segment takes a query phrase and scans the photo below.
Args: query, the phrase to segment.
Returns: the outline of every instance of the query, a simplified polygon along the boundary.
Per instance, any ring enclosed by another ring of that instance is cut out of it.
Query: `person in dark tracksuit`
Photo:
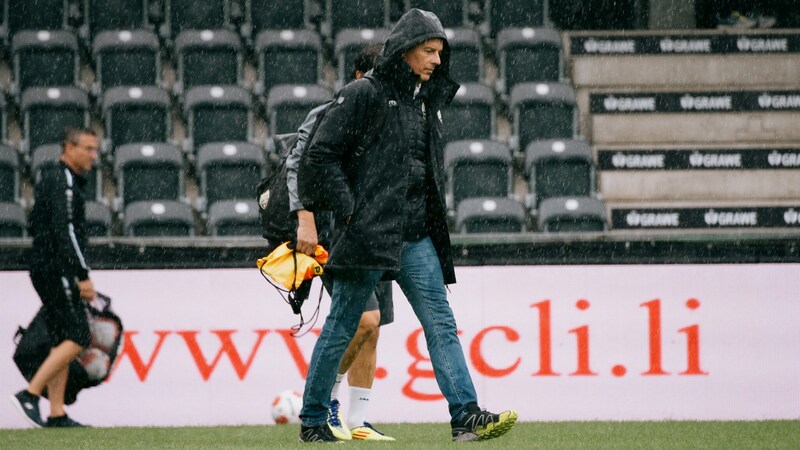
[[[455,282],[445,205],[441,107],[449,103],[460,86],[449,78],[449,47],[444,29],[435,14],[412,8],[392,27],[373,73],[344,86],[322,119],[301,160],[298,176],[299,199],[308,211],[333,211],[337,234],[325,270],[333,273],[334,284],[330,311],[312,353],[306,381],[301,414],[300,440],[306,442],[331,442],[337,439],[326,424],[329,396],[335,380],[335,370],[358,325],[364,306],[378,281],[393,278],[402,289],[423,328],[436,381],[448,404],[453,441],[483,440],[500,437],[515,425],[518,414],[512,410],[496,414],[478,408],[477,396],[457,333],[457,328],[444,285]],[[372,127],[381,127],[374,142],[364,142]]]
[[[30,275],[33,285],[43,304],[47,326],[53,346],[51,352],[31,379],[28,387],[11,396],[11,400],[34,427],[77,427],[84,426],[67,416],[64,409],[64,397],[70,363],[90,344],[90,329],[83,301],[91,301],[96,295],[85,256],[87,237],[85,229],[85,203],[83,189],[86,181],[83,175],[92,169],[98,157],[98,138],[91,129],[67,128],[63,134],[61,159],[56,166],[43,171],[34,193],[35,202],[29,220],[33,242],[30,266]],[[50,416],[43,422],[39,409],[39,398],[46,387],[50,406]]]

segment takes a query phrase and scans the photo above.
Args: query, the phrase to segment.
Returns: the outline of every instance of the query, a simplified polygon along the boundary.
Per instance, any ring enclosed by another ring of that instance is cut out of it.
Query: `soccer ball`
[[[115,343],[120,331],[117,323],[113,320],[107,318],[99,317],[94,320],[91,325],[91,345],[107,353],[111,351]]]
[[[272,406],[272,416],[276,424],[285,424],[289,423],[293,424],[300,423],[299,415],[302,405],[302,395],[295,391],[287,390],[277,395],[273,401]]]
[[[82,353],[79,357],[79,361],[84,368],[90,380],[96,381],[105,378],[108,373],[110,366],[110,357],[103,351],[97,348],[89,348]]]

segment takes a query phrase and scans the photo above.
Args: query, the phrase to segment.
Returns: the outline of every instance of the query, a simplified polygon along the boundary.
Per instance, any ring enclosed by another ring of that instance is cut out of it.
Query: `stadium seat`
[[[272,87],[282,84],[317,84],[322,78],[323,68],[322,43],[318,34],[314,31],[300,30],[284,30],[280,31],[268,30],[258,34],[255,46],[258,72],[258,76],[254,92],[258,95],[266,95]]]
[[[70,0],[5,0],[4,5],[7,15],[8,36],[12,37],[22,30],[48,30],[52,31],[66,29],[68,25],[69,10]]]
[[[549,232],[598,232],[607,230],[606,210],[603,202],[595,198],[589,197],[556,197],[543,200],[539,205],[538,214],[538,226],[540,231]]]
[[[442,132],[442,139],[444,143],[468,139],[491,139],[494,130],[496,118],[494,104],[494,93],[488,86],[478,83],[466,83],[461,85],[451,103],[441,109],[441,118],[443,123]]]
[[[463,199],[476,197],[507,197],[511,191],[512,185],[512,157],[510,149],[504,144],[500,142],[487,140],[464,140],[451,142],[444,149],[444,162],[447,174],[447,192],[452,198],[451,206],[454,210]]]
[[[525,169],[529,182],[529,190],[531,197],[528,205],[534,208],[538,206],[543,199],[554,197],[583,196],[592,196],[595,191],[594,165],[591,146],[584,140],[545,140],[532,142],[527,147],[525,153]]]
[[[389,0],[372,0],[368,1],[360,0],[325,0],[326,5],[325,9],[326,15],[326,28],[329,30],[328,37],[334,37],[338,40],[338,33],[343,30],[348,29],[376,29],[385,27],[387,25],[389,13]]]
[[[308,12],[306,6],[307,0],[245,0],[245,19],[247,30],[244,35],[250,37],[256,37],[262,32],[268,30],[285,30],[289,29],[298,30],[308,27]]]
[[[435,13],[445,28],[454,28],[466,26],[468,12],[469,0],[404,0],[406,11],[412,8],[416,8]]]
[[[19,203],[13,202],[0,202],[0,238],[19,238],[27,236],[27,222],[24,208]]]
[[[157,200],[179,200],[184,193],[184,181],[183,156],[180,150],[172,145],[161,143],[137,143],[124,145],[118,148],[114,162],[114,170],[117,188],[117,199],[115,199],[115,209],[122,211],[127,206],[135,202]]]
[[[208,143],[199,149],[196,164],[199,181],[200,195],[202,199],[198,209],[203,210],[221,200],[235,200],[239,201],[253,198],[254,188],[265,175],[265,160],[263,150],[255,144],[245,142]]]
[[[355,60],[360,51],[365,47],[372,44],[383,44],[389,30],[383,28],[377,29],[366,28],[364,29],[347,29],[343,30],[336,35],[334,54],[336,60],[337,72],[336,86],[337,90],[354,79],[353,68]]]
[[[489,14],[489,21],[490,25],[489,30],[492,37],[497,36],[501,29],[506,28],[542,27],[544,19],[544,0],[506,0],[502,1],[494,0],[486,0],[486,5],[485,9]]]
[[[33,87],[59,87],[76,86],[79,78],[80,63],[78,41],[72,32],[62,31],[22,31],[14,35],[12,42],[13,74],[13,83],[10,88],[11,95],[18,96],[27,89]]]
[[[110,209],[102,203],[97,201],[87,201],[85,206],[86,232],[89,237],[107,237],[112,235],[112,217]]]
[[[310,110],[319,105],[331,100],[332,96],[329,90],[319,85],[280,85],[270,89],[267,101],[267,112],[271,136],[275,135],[293,132],[301,125]]]
[[[41,180],[42,172],[56,167],[60,159],[62,151],[61,144],[48,144],[33,149],[30,160],[30,172],[33,183],[36,184]],[[88,181],[84,187],[84,197],[87,202],[90,201],[101,200],[102,196],[102,171],[97,163],[92,170],[83,176]]]
[[[259,211],[257,203],[253,200],[241,201],[243,200],[227,200],[213,203],[209,210],[207,226],[209,234],[213,236],[246,236],[259,237],[263,233],[261,225]]]
[[[87,93],[80,89],[72,87],[52,88],[30,88],[23,92],[20,104],[20,114],[22,133],[22,139],[20,143],[20,150],[24,152],[41,145],[60,142],[64,130],[67,126],[88,127],[90,123],[89,106],[89,99]]]
[[[94,94],[99,97],[108,89],[121,86],[159,86],[163,83],[161,78],[162,66],[158,37],[151,31],[142,30],[126,31],[108,31],[97,34],[92,49],[95,73],[95,78],[92,89]]]
[[[499,56],[499,76],[497,86],[498,92],[505,93],[510,92],[515,85],[522,82],[556,82],[560,80],[561,68],[561,36],[557,30],[548,28],[506,28],[501,31],[497,40],[497,52]]]
[[[149,4],[155,0],[82,0],[84,23],[81,29],[81,34],[87,42],[91,42],[100,33],[106,31],[137,30],[149,28],[148,12]]]
[[[193,87],[204,85],[230,85],[243,84],[244,68],[241,43],[238,34],[228,30],[187,30],[181,32],[176,38],[175,47],[176,81],[172,90],[179,96]]]
[[[4,203],[18,201],[20,193],[20,183],[19,158],[15,149],[5,145],[0,145],[0,202]]]
[[[215,142],[240,141],[249,141],[252,136],[252,127],[253,115],[251,109],[251,96],[244,88],[237,86],[200,86],[191,89],[186,93],[184,103],[184,113],[187,124],[187,137],[184,141],[184,150],[188,151],[195,150],[208,143]]]
[[[170,97],[164,89],[152,86],[132,87],[122,86],[110,89],[103,96],[102,108],[105,131],[104,147],[112,157],[118,147],[125,144],[147,142],[166,142],[171,134]]]
[[[193,214],[190,206],[184,203],[176,201],[141,201],[129,205],[125,210],[123,225],[125,236],[144,237],[187,237],[195,235],[195,227]]]
[[[201,1],[191,0],[163,0],[165,20],[160,29],[162,37],[169,41],[174,40],[183,30],[218,30],[231,27],[230,16],[230,0],[205,0]]]
[[[0,127],[3,127],[0,130],[0,142],[8,142],[8,111],[6,102],[5,95],[0,95]]]
[[[449,71],[451,77],[456,81],[460,83],[476,83],[483,82],[484,78],[483,72],[484,60],[479,36],[477,32],[469,28],[445,29],[451,51]]]
[[[511,114],[513,118],[512,132],[517,149],[523,151],[531,141],[559,138],[570,139],[576,134],[577,113],[575,92],[571,85],[559,83],[519,83],[511,90],[510,101]]]
[[[460,233],[519,233],[525,231],[525,210],[522,204],[513,199],[502,197],[480,197],[467,199],[459,203],[456,211],[456,230]]]

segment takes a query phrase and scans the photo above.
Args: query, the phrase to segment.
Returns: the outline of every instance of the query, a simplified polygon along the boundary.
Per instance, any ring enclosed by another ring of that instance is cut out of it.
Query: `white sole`
[[[25,411],[24,407],[17,399],[16,395],[12,394],[10,397],[10,401],[14,404],[15,407],[29,424],[35,428],[42,428],[42,425],[41,425],[30,418]]]

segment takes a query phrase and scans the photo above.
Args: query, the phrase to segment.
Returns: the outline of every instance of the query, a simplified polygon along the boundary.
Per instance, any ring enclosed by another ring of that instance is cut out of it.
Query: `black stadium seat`
[[[267,111],[271,136],[275,135],[293,132],[300,126],[311,109],[332,99],[332,95],[329,90],[319,85],[279,85],[270,90],[267,100]]]
[[[489,12],[490,31],[492,37],[496,36],[503,28],[542,27],[544,19],[544,0],[486,0],[486,5],[485,10]]]
[[[233,85],[242,83],[244,75],[244,66],[241,41],[237,34],[229,30],[185,30],[178,35],[175,42],[176,81],[173,90],[179,96],[193,87],[204,85]]]
[[[102,106],[106,140],[106,147],[110,154],[114,156],[116,148],[125,144],[147,142],[166,142],[171,134],[170,97],[163,88],[149,86],[118,87],[108,90],[103,97]]]
[[[217,30],[225,28],[231,28],[230,15],[230,0],[205,0],[201,1],[191,0],[163,0],[164,4],[165,23],[161,25],[161,35],[168,40],[174,40],[183,30]]]
[[[245,20],[248,26],[248,32],[244,34],[254,38],[266,30],[302,29],[308,27],[308,13],[306,9],[306,0],[245,0]]]
[[[5,6],[7,9],[8,36],[12,37],[22,30],[59,30],[66,29],[68,25],[69,10],[70,0],[5,0]]]
[[[19,203],[13,202],[0,202],[0,238],[19,238],[27,236],[27,222],[24,209]]]
[[[255,144],[244,142],[208,143],[199,149],[196,164],[199,183],[200,194],[202,201],[201,209],[213,206],[216,202],[224,200],[243,200],[253,198],[253,190],[265,174],[265,160],[263,150]]]
[[[108,31],[98,34],[94,41],[92,48],[95,72],[95,78],[93,86],[93,93],[99,97],[108,89],[121,86],[160,86],[162,66],[160,55],[160,48],[158,38],[152,31],[143,30],[125,31]]]
[[[263,232],[261,225],[259,211],[257,203],[253,200],[229,200],[214,202],[210,208],[207,222],[209,234],[213,236],[244,236],[259,237]]]
[[[106,237],[111,236],[112,230],[112,217],[111,212],[107,206],[100,202],[96,201],[87,201],[85,205],[86,223],[86,229],[88,237]]]
[[[64,87],[77,85],[80,66],[78,41],[73,33],[66,31],[22,31],[14,35],[12,42],[13,75],[12,95],[18,96],[27,89],[33,87]]]
[[[406,11],[412,8],[416,8],[435,13],[445,28],[454,28],[461,27],[467,24],[467,20],[469,0],[405,0],[405,9]]]
[[[512,89],[510,97],[510,107],[513,118],[512,132],[516,137],[517,147],[521,152],[533,141],[558,138],[570,139],[576,134],[577,112],[575,92],[571,85],[559,83],[519,83]]]
[[[193,214],[190,206],[184,203],[176,201],[141,201],[129,205],[125,210],[123,222],[124,234],[128,236],[143,237],[187,237],[195,235],[195,227]]]
[[[84,24],[81,32],[87,42],[91,42],[100,33],[106,31],[135,30],[149,28],[148,13],[148,7],[152,0],[108,0],[83,0]]]
[[[250,93],[240,86],[199,86],[190,90],[185,94],[184,103],[184,113],[187,124],[187,137],[184,141],[184,151],[196,150],[207,143],[216,142],[239,141],[249,141],[252,136],[252,125],[253,117]]]
[[[389,14],[389,4],[388,0],[325,0],[326,6],[326,20],[328,29],[330,30],[329,37],[336,37],[341,30],[348,29],[374,29],[386,27]]]
[[[447,192],[452,196],[452,207],[454,210],[463,199],[476,197],[507,197],[511,191],[512,183],[512,156],[509,147],[501,142],[486,140],[463,140],[451,142],[445,147],[444,160],[448,182]]]
[[[441,109],[441,117],[443,124],[442,131],[442,138],[444,143],[468,139],[490,139],[494,132],[496,118],[494,104],[494,93],[488,86],[478,83],[463,83],[457,92],[451,103]]]
[[[591,146],[584,140],[563,140],[557,139],[531,142],[527,147],[525,153],[525,170],[529,180],[529,189],[531,196],[530,207],[536,207],[544,198],[578,196],[586,197],[594,194],[594,165]]]
[[[454,80],[460,83],[474,83],[483,82],[484,78],[484,60],[480,41],[480,37],[476,31],[470,28],[445,29],[451,51],[449,73]]]
[[[549,232],[598,232],[607,230],[605,206],[600,200],[590,197],[554,197],[542,201],[538,210],[538,223],[540,231]]]
[[[499,56],[499,69],[498,92],[509,93],[516,84],[524,82],[556,82],[560,80],[561,70],[561,37],[558,30],[547,28],[507,28],[502,30],[497,38],[497,52]]]
[[[126,206],[138,201],[163,200],[179,200],[184,194],[184,175],[182,154],[180,150],[172,145],[161,143],[138,143],[125,145],[118,148],[114,163],[114,167],[117,189],[116,209],[123,210]]]
[[[373,44],[383,44],[388,33],[388,30],[384,28],[375,29],[369,28],[363,29],[345,29],[340,31],[336,36],[334,54],[337,68],[336,85],[340,88],[354,79],[353,69],[355,60],[357,56],[364,47]]]
[[[282,84],[317,84],[322,78],[323,63],[321,38],[316,32],[308,30],[273,30],[262,31],[257,37],[255,47],[258,72],[257,83],[254,90],[257,95],[266,95],[272,87]]]
[[[522,204],[513,199],[502,197],[480,197],[467,199],[459,202],[456,214],[456,230],[461,233],[519,233],[525,231],[525,210]]]
[[[89,106],[89,99],[87,93],[80,89],[72,87],[65,87],[61,88],[30,88],[23,92],[20,104],[20,114],[22,130],[22,139],[20,148],[23,152],[41,145],[60,142],[64,130],[67,126],[88,127],[90,123]]]
[[[19,200],[20,190],[19,158],[16,150],[6,145],[0,145],[0,202],[13,202]]]

